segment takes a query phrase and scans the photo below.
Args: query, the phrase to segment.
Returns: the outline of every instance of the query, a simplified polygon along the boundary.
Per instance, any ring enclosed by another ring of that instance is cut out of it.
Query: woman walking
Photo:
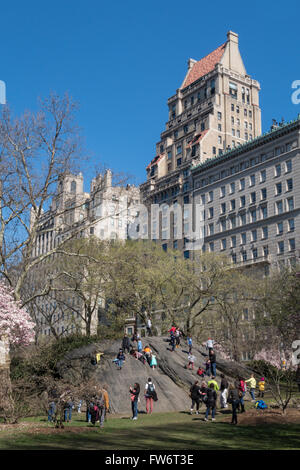
[[[140,387],[138,383],[136,383],[135,382],[134,387],[130,387],[130,393],[132,409],[132,420],[137,420],[138,418],[138,400],[140,391]]]

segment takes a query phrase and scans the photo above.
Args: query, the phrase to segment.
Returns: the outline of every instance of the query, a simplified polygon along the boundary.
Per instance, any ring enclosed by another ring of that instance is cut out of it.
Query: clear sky
[[[155,146],[168,118],[167,100],[181,84],[186,72],[188,58],[199,59],[226,41],[227,30],[231,30],[239,34],[240,51],[248,74],[260,82],[263,132],[269,130],[272,118],[290,120],[295,118],[300,111],[300,106],[292,103],[292,82],[300,79],[300,61],[299,30],[300,12],[299,1],[276,2],[267,0],[250,2],[217,0],[209,2],[168,0],[146,2],[134,0],[105,1],[101,0],[63,0],[39,1],[35,0],[1,2],[0,19],[0,79],[6,82],[7,101],[17,114],[27,109],[35,109],[38,96],[47,97],[52,90],[62,95],[66,90],[80,105],[77,118],[83,133],[91,165],[103,164],[115,170],[135,175],[137,185],[146,179],[145,167],[155,155]],[[88,185],[91,172],[84,175]]]

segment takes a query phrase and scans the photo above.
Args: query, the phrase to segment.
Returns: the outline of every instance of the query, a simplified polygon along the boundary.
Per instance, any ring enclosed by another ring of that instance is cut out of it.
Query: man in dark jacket
[[[190,391],[192,402],[190,412],[191,415],[193,412],[194,405],[196,404],[196,414],[199,414],[199,409],[201,398],[202,398],[201,389],[199,385],[198,381],[194,381],[196,382],[191,386]]]
[[[217,400],[217,394],[214,388],[214,384],[212,382],[207,390],[207,396],[206,407],[207,407],[205,416],[204,420],[207,421],[208,421],[208,416],[211,408],[212,421],[215,421],[216,404]]]
[[[209,357],[211,368],[212,378],[215,378],[216,376],[216,355],[213,349],[209,353]]]
[[[235,386],[230,385],[229,389],[228,402],[232,404],[232,419],[231,424],[237,424],[237,410],[239,406],[240,400],[239,393],[239,389],[236,387],[239,385],[235,384]]]
[[[122,348],[125,353],[126,353],[126,349],[129,354],[130,349],[130,342],[129,337],[125,334],[122,341]]]

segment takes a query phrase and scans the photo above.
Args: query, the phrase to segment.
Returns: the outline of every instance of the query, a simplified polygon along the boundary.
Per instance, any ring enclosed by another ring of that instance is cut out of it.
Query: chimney
[[[227,36],[227,41],[231,41],[237,44],[238,46],[238,34],[231,31],[228,31]]]
[[[198,62],[194,59],[190,58],[188,60],[188,71],[190,71],[195,63]]]

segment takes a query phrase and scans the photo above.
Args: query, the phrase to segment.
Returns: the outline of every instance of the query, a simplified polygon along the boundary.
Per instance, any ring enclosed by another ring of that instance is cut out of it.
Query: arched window
[[[71,183],[71,193],[76,193],[76,183],[77,182],[73,181]]]

